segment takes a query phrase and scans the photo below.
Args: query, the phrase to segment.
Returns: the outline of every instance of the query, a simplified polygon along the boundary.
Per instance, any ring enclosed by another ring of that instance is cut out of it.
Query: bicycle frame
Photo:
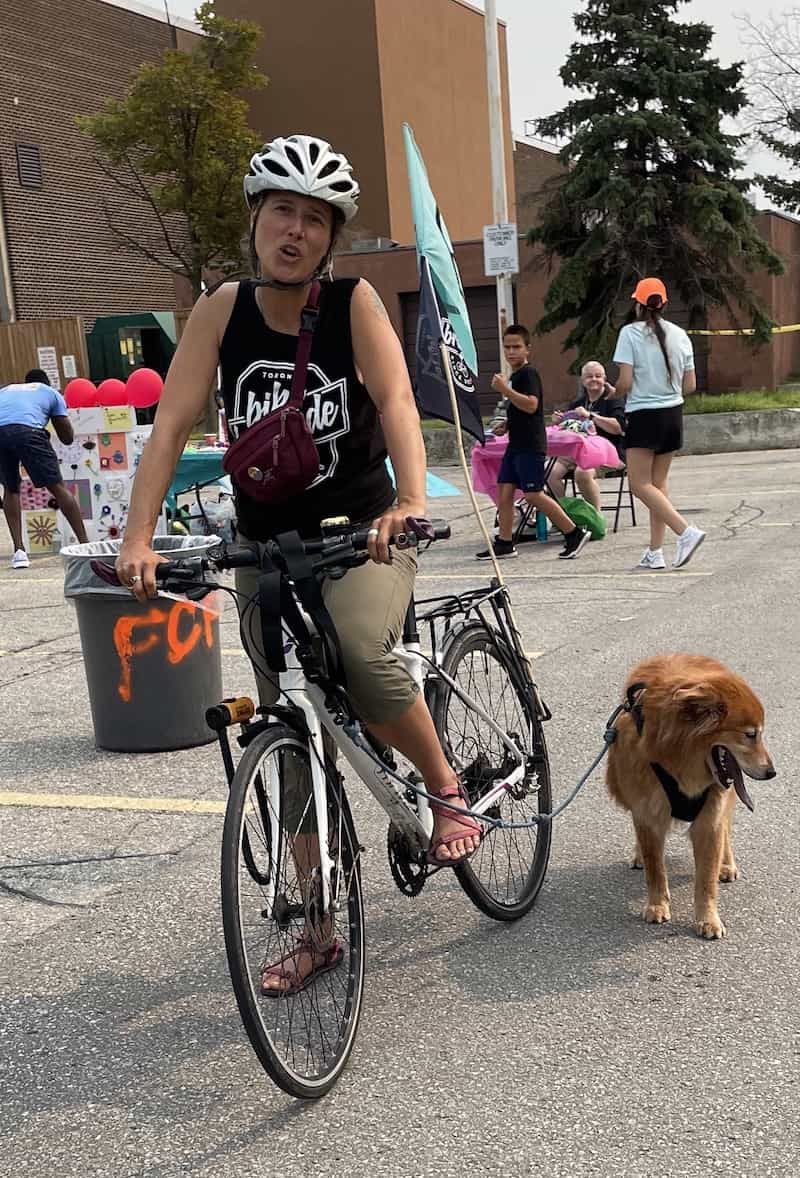
[[[291,633],[284,626],[284,635],[290,648],[286,653],[286,671],[279,676],[281,693],[301,714],[311,748],[312,795],[318,832],[323,906],[325,912],[338,909],[338,895],[331,895],[335,864],[330,854],[323,730],[327,731],[343,756],[396,826],[407,838],[411,846],[422,852],[428,850],[433,830],[433,816],[428,798],[417,792],[414,805],[409,799],[409,786],[387,765],[383,764],[364,736],[360,722],[343,723],[341,716],[327,705],[325,693],[317,684],[307,680],[297,656]],[[441,668],[443,650],[438,650],[432,625],[433,658],[427,660],[422,654],[417,636],[407,637],[393,649],[420,690],[424,692],[426,664],[434,682],[443,683],[497,735],[517,763],[513,770],[494,786],[470,808],[479,815],[492,808],[506,791],[514,788],[525,776],[527,768],[522,752],[473,697],[459,687]],[[273,845],[279,845],[280,782],[273,768],[268,782]],[[456,635],[456,629],[448,629],[444,642]],[[309,631],[315,632],[311,619],[304,615]],[[341,877],[336,874],[337,888]]]

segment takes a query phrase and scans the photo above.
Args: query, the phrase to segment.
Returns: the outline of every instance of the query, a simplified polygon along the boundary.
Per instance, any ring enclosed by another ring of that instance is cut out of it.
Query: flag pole
[[[444,340],[440,340],[439,348],[449,393],[455,429],[456,442],[460,461],[472,507],[480,530],[486,542],[497,580],[501,585],[505,584],[494,550],[493,540],[490,536],[476,498],[471,479],[471,474],[467,461],[463,443],[460,412],[452,374],[449,350]]]
[[[467,461],[463,443],[460,412],[452,373],[449,349],[442,339],[438,345],[449,393],[456,437],[456,443],[462,470],[464,474],[467,490],[479,528],[487,545],[490,559],[493,565],[496,579],[500,586],[507,588],[494,551],[493,541],[489,534],[472,486],[471,474]],[[535,683],[532,666],[528,655],[522,647],[520,631],[512,607],[510,597],[507,597],[507,605],[511,624],[518,638],[521,655],[527,667],[530,680]],[[542,706],[537,692],[537,707],[541,710]]]

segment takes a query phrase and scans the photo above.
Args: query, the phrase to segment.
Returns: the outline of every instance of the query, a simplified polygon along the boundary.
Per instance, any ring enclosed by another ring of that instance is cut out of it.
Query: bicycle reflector
[[[224,700],[206,711],[206,722],[213,731],[219,731],[233,724],[244,724],[254,718],[256,710],[255,705],[249,697],[239,697]]]

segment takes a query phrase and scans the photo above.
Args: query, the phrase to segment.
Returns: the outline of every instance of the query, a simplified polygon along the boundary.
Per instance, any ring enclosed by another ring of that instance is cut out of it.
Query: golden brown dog
[[[631,813],[637,841],[633,867],[644,867],[648,895],[643,914],[649,924],[670,921],[670,895],[664,860],[665,837],[675,817],[688,823],[695,861],[695,917],[698,934],[711,940],[727,933],[717,911],[718,881],[734,881],[739,873],[733,855],[731,825],[737,795],[752,808],[741,774],[760,781],[775,777],[775,769],[763,741],[764,707],[746,682],[717,661],[700,655],[673,654],[654,657],[632,668],[625,685],[628,710],[617,720],[617,737],[609,751],[606,781],[612,798]]]

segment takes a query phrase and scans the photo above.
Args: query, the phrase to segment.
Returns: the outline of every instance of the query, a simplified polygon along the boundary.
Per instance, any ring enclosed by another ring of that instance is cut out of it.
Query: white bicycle
[[[398,765],[394,752],[373,739],[352,708],[337,663],[336,642],[321,606],[320,578],[341,575],[366,560],[367,534],[337,526],[318,541],[303,543],[292,533],[264,546],[259,594],[246,608],[260,610],[265,649],[249,654],[280,673],[281,703],[257,711],[247,698],[225,701],[206,715],[219,738],[230,789],[223,831],[221,876],[224,935],[231,978],[242,1020],[253,1048],[272,1080],[296,1098],[319,1098],[331,1088],[344,1068],[355,1041],[364,990],[365,934],[358,841],[341,774],[330,754],[334,746],[389,815],[388,854],[392,878],[405,895],[416,896],[437,868],[426,860],[434,823],[429,797],[419,776]],[[442,747],[466,789],[471,813],[484,827],[480,848],[452,870],[472,903],[494,920],[514,921],[529,911],[544,881],[550,850],[550,824],[538,817],[551,811],[551,783],[542,722],[550,716],[541,701],[511,615],[506,588],[494,582],[486,588],[411,604],[397,654],[425,694]],[[259,562],[252,549],[222,545],[203,558],[160,564],[158,577],[167,587],[196,595],[216,586],[207,574]],[[400,543],[417,546],[449,537],[449,526],[410,519]],[[235,769],[227,732],[236,723],[243,752]],[[422,653],[419,626],[428,630],[431,653]],[[281,984],[263,991],[265,973]]]

